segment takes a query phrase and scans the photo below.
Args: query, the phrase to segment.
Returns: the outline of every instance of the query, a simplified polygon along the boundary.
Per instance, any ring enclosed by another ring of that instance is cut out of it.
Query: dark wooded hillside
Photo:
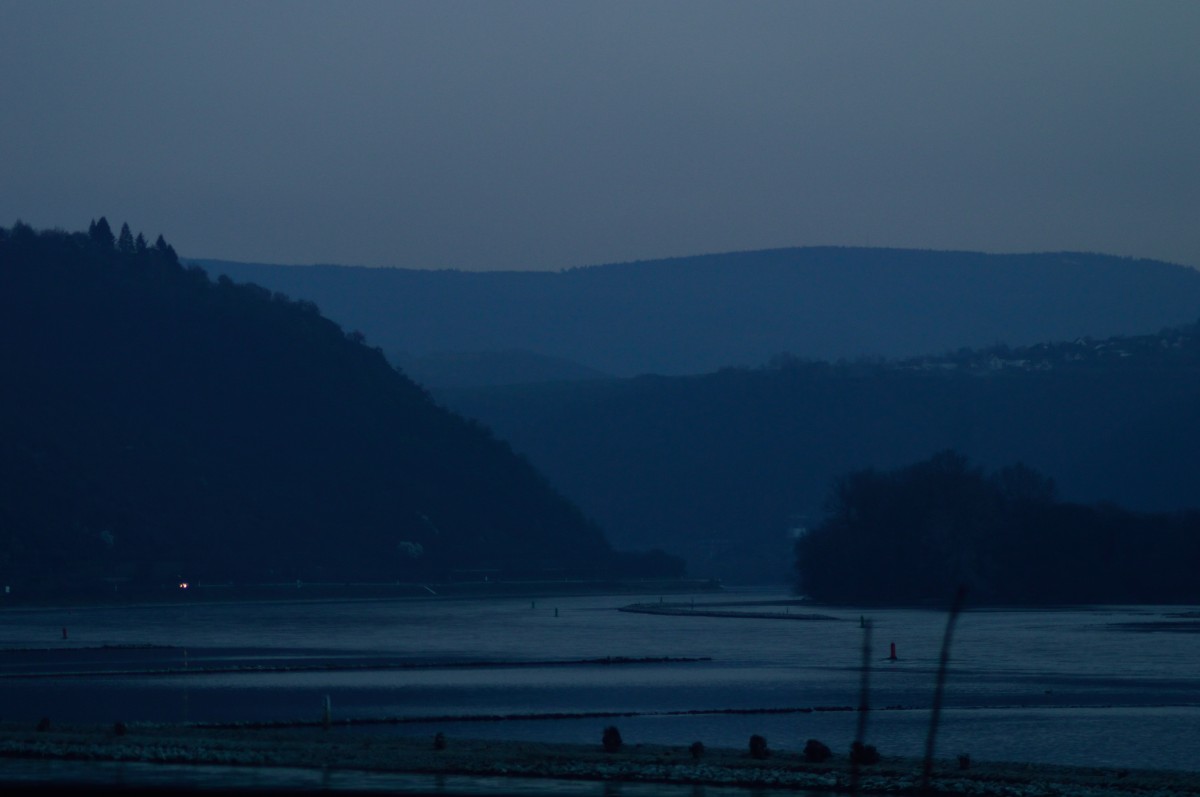
[[[22,224],[0,231],[0,366],[4,374],[0,427],[0,582],[26,594],[129,588],[186,579],[196,581],[385,580],[454,578],[463,571],[554,577],[672,569],[668,559],[616,555],[595,526],[523,460],[481,426],[437,407],[423,390],[389,366],[382,354],[320,314],[315,305],[223,278],[213,283],[200,268],[184,268],[162,237],[154,247],[123,229],[119,239],[102,219],[89,233],[37,232]]]

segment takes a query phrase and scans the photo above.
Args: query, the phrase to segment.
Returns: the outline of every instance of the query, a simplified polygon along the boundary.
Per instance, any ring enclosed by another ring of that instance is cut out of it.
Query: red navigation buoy
[[[62,629],[62,639],[66,640],[67,638],[68,640],[68,634],[67,630],[64,626]]]
[[[890,651],[889,660],[893,661],[897,660],[896,647],[895,643],[893,641],[890,645]]]

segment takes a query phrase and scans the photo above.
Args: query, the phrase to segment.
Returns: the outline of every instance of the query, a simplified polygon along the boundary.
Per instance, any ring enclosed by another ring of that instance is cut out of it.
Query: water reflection
[[[603,726],[615,721],[628,742],[744,747],[751,733],[767,735],[773,748],[795,751],[816,737],[840,752],[854,736],[854,713],[828,710],[857,705],[862,616],[870,617],[880,654],[872,671],[870,741],[887,754],[921,754],[945,616],[938,611],[823,609],[835,622],[630,614],[614,609],[645,597],[588,597],[552,599],[234,604],[5,610],[0,630],[0,699],[6,719],[34,722],[45,715],[61,722],[166,721],[319,721],[325,695],[331,696],[334,720],[397,720],[396,724],[372,726],[372,732],[597,743]],[[1046,611],[975,611],[961,616],[953,650],[939,750],[985,759],[1136,767],[1200,768],[1191,753],[1200,739],[1200,634],[1179,631],[1180,607],[1104,607]],[[695,661],[633,664],[580,663],[610,657],[676,657]],[[553,716],[604,713],[628,714],[612,720]],[[523,720],[487,721],[489,715],[531,714]],[[885,660],[894,643],[898,659]]]

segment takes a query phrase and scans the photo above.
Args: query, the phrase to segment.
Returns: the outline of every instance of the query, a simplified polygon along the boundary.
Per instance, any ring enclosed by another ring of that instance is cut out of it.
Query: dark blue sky
[[[172,241],[183,255],[272,262],[536,269],[741,249],[827,244],[1017,251],[1074,249],[1159,258],[1200,267],[1200,2],[926,2],[425,2],[67,2],[0,0],[0,223],[79,229],[101,214]]]

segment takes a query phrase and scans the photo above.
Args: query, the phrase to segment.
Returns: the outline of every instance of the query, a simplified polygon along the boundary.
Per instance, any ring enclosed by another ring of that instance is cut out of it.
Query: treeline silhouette
[[[1151,602],[1186,603],[1200,602],[1200,510],[1143,514],[1104,504],[1091,506],[1057,501],[1054,481],[1021,464],[986,473],[957,452],[945,451],[919,463],[889,471],[859,470],[839,478],[830,495],[827,517],[795,543],[798,586],[804,593],[821,601],[859,603],[927,603],[940,601],[964,585],[974,603],[1033,604]]]
[[[183,268],[173,248],[160,235],[153,245],[124,225],[117,236],[102,217],[84,232],[37,231],[21,223],[0,231],[0,358],[5,384],[0,415],[0,583],[19,594],[124,590],[182,579],[236,582],[482,578],[490,575],[538,577],[677,574],[682,563],[662,554],[619,554],[612,550],[598,527],[485,428],[437,406],[425,391],[388,365],[381,352],[322,316],[315,305],[224,278],[212,282],[201,268]]]

